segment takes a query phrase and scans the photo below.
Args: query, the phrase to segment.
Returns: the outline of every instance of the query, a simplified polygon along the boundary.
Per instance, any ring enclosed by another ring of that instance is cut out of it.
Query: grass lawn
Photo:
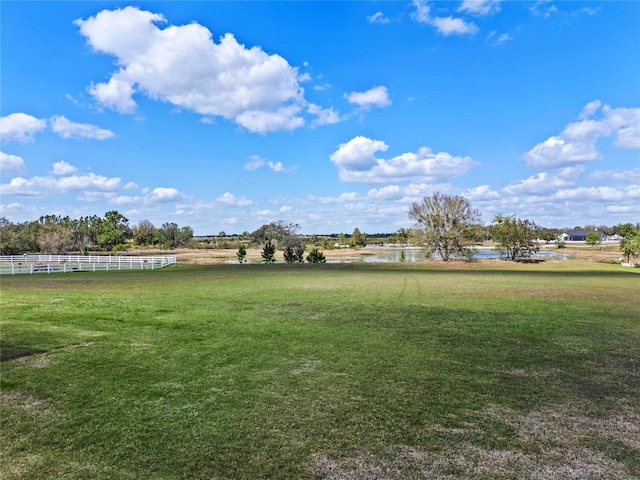
[[[527,265],[493,262],[468,266],[348,265],[177,266],[162,271],[23,275],[1,278],[1,347],[0,476],[4,479],[366,479],[436,478],[459,479],[640,479],[640,272],[614,265],[548,263]]]

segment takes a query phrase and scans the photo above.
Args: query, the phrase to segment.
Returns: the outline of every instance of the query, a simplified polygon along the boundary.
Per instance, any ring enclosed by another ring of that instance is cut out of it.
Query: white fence
[[[177,263],[176,257],[138,256],[74,255],[25,255],[0,256],[0,274],[18,274],[51,273],[58,272],[63,273],[89,271],[141,270],[152,270],[166,267]]]

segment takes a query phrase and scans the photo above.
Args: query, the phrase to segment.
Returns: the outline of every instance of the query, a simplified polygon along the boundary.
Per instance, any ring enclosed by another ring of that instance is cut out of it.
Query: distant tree
[[[621,224],[616,227],[616,233],[620,236],[625,238],[629,236],[634,236],[637,232],[637,230],[632,223],[625,223],[625,224]]]
[[[301,245],[295,248],[295,260],[300,263],[304,262],[304,258],[305,246]]]
[[[505,254],[510,260],[514,260],[518,257],[526,256],[538,250],[538,245],[536,240],[538,227],[535,223],[525,219],[518,219],[514,216],[504,216],[500,214],[495,216],[491,228],[492,239],[498,244],[498,250]]]
[[[19,254],[38,251],[37,238],[32,233],[29,227],[29,222],[17,224],[15,224],[3,217],[0,220],[0,255],[17,255]]]
[[[268,240],[264,245],[261,255],[264,263],[271,263],[275,262],[275,255],[276,249],[275,245],[273,245],[271,241]]]
[[[267,241],[275,242],[277,243],[287,237],[294,236],[297,232],[299,228],[299,224],[287,223],[281,220],[280,220],[278,221],[263,225],[251,234],[251,238],[255,243],[260,244]]]
[[[586,235],[585,239],[585,243],[593,247],[601,244],[602,240],[602,238],[600,234],[594,231],[595,232],[590,232]]]
[[[640,231],[637,230],[633,233],[627,231],[620,243],[620,249],[627,258],[627,263],[629,263],[631,257],[640,257]]]
[[[296,253],[295,248],[290,246],[286,246],[283,252],[284,252],[284,259],[286,263],[292,263],[296,262],[297,258],[296,257]]]
[[[239,249],[238,247],[237,257],[240,264],[245,263],[245,258],[247,254],[246,250],[244,246],[245,245],[240,245]]]
[[[414,202],[407,215],[417,223],[414,231],[417,235],[420,242],[430,250],[436,253],[444,261],[448,261],[452,255],[461,255],[466,256],[471,253],[471,246],[474,240],[474,226],[480,223],[480,214],[478,210],[472,209],[468,200],[460,196],[449,196],[436,192],[430,197],[424,197],[421,203]]]
[[[315,248],[312,248],[307,256],[307,262],[310,263],[325,263],[326,259],[324,255],[319,249],[314,247]]]
[[[104,218],[101,223],[100,229],[100,233],[97,238],[98,245],[103,248],[110,250],[117,245],[124,243],[130,235],[130,231],[128,225],[128,219],[118,212],[114,210],[106,213]]]
[[[359,228],[355,228],[351,236],[350,241],[350,246],[353,247],[362,247],[366,246],[367,242],[367,238],[366,234],[360,232]]]
[[[193,238],[194,234],[193,229],[189,226],[185,226],[181,228],[180,229],[178,237],[178,245],[176,246],[187,246],[189,243]]]
[[[157,237],[156,234],[156,228],[153,223],[148,220],[141,220],[137,225],[132,228],[132,236],[133,240],[137,245],[144,246],[154,245],[153,244]]]
[[[72,250],[73,246],[73,237],[71,231],[60,224],[52,223],[43,226],[39,229],[38,238],[38,244],[41,252],[48,254],[65,254]]]

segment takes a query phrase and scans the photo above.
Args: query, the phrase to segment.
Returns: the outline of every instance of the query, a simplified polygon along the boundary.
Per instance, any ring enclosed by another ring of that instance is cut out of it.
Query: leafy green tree
[[[307,256],[307,262],[310,263],[325,263],[326,259],[324,255],[319,249],[314,247],[315,248],[312,248]]]
[[[602,238],[600,234],[594,231],[595,232],[590,232],[586,235],[585,239],[585,243],[593,247],[601,244],[602,240]]]
[[[269,241],[278,243],[287,237],[295,236],[299,228],[298,224],[287,223],[281,220],[278,221],[269,223],[261,226],[258,230],[254,231],[251,235],[252,240],[257,244],[261,244],[264,242]]]
[[[242,264],[246,262],[246,254],[247,256],[246,248],[241,244],[238,249],[237,256],[239,263]]]
[[[268,240],[264,245],[261,255],[264,263],[272,263],[276,261],[275,258],[276,248],[274,244],[272,244],[272,242]]]
[[[367,238],[366,234],[360,232],[359,228],[356,227],[353,232],[350,239],[350,246],[353,247],[362,247],[366,246],[367,242]]]
[[[637,230],[632,223],[625,223],[625,224],[621,224],[616,227],[616,233],[620,236],[625,238],[629,236],[634,236],[637,232]]]
[[[103,248],[110,250],[117,245],[125,243],[125,242],[130,235],[130,231],[128,225],[129,220],[118,212],[116,210],[107,212],[101,224],[100,233],[97,238],[98,245]]]
[[[621,240],[620,245],[620,249],[627,258],[627,263],[631,262],[630,261],[631,257],[635,258],[640,256],[640,231],[636,231],[635,233],[626,232],[626,236]]]
[[[430,197],[424,197],[422,201],[413,203],[408,212],[409,217],[416,222],[416,227],[413,232],[417,234],[417,240],[429,250],[436,253],[443,261],[447,261],[454,255],[461,255],[466,256],[470,255],[475,233],[475,225],[480,224],[480,214],[478,210],[472,209],[468,200],[461,196],[450,196],[436,192]]]
[[[538,245],[536,240],[538,227],[535,223],[525,219],[518,219],[514,216],[505,216],[498,214],[494,218],[491,228],[492,239],[498,244],[498,250],[506,255],[510,260],[514,260],[518,257],[526,256],[538,250]]]
[[[38,251],[37,237],[33,235],[29,227],[29,222],[15,224],[3,217],[0,220],[0,255],[15,255]]]
[[[132,236],[134,241],[137,245],[144,246],[149,246],[153,244],[157,237],[156,234],[156,228],[153,223],[148,220],[141,220],[137,225],[132,228]]]

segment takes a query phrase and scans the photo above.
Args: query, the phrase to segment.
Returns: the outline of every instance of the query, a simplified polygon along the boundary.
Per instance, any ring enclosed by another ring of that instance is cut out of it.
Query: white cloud
[[[498,46],[503,44],[514,39],[509,34],[505,33],[498,35],[496,30],[492,30],[488,35],[486,41],[492,46]]]
[[[53,164],[53,169],[51,173],[58,176],[66,176],[74,174],[77,170],[77,168],[71,165],[64,161],[60,161]]]
[[[258,47],[248,48],[238,42],[232,34],[227,33],[216,43],[208,29],[194,22],[187,25],[158,27],[166,22],[164,16],[129,6],[118,10],[104,10],[85,20],[76,20],[81,32],[95,52],[111,54],[116,57],[119,68],[106,83],[91,85],[90,92],[98,102],[107,107],[125,113],[131,113],[137,109],[133,94],[141,94],[206,116],[218,116],[237,123],[250,131],[263,133],[278,130],[290,130],[303,126],[304,120],[300,114],[306,104],[300,82],[305,79],[278,54],[268,54]]]
[[[379,189],[373,189],[369,190],[367,194],[367,198],[378,200],[386,200],[400,197],[402,193],[400,187],[396,185],[388,185],[390,186],[383,187]]]
[[[49,122],[52,131],[58,134],[63,138],[67,139],[72,138],[85,138],[89,139],[102,140],[114,137],[115,136],[113,132],[109,130],[103,129],[93,125],[73,122],[63,116],[55,115],[50,118]]]
[[[243,196],[239,198],[232,194],[227,192],[221,196],[216,199],[216,201],[230,206],[240,206],[240,207],[252,205],[253,201],[250,200]]]
[[[149,200],[153,202],[163,202],[174,201],[179,199],[183,197],[183,196],[177,189],[169,187],[156,187],[149,196]]]
[[[266,164],[266,160],[257,155],[251,155],[250,157],[250,161],[244,165],[244,169],[248,170],[249,171],[254,171]]]
[[[470,34],[471,35],[475,34],[478,30],[477,26],[471,22],[466,22],[464,19],[450,16],[446,17],[432,17],[427,0],[413,0],[412,4],[414,9],[411,15],[414,20],[420,23],[427,24],[434,27],[439,33],[445,36]]]
[[[579,116],[579,121],[568,124],[560,134],[551,137],[535,146],[523,156],[527,164],[534,167],[551,168],[596,160],[600,158],[596,143],[602,138],[614,137],[614,145],[620,148],[629,149],[635,149],[640,148],[640,108],[612,108],[607,105],[602,106],[597,100],[586,105]],[[594,118],[599,113],[601,118]]]
[[[389,148],[383,141],[373,140],[363,136],[358,136],[345,143],[339,145],[337,150],[331,155],[330,159],[341,171],[366,170],[370,169],[376,165],[378,161],[375,157],[375,153],[381,151],[385,151]]]
[[[467,22],[460,18],[448,16],[450,17],[436,17],[431,22],[438,32],[445,36],[456,35],[475,34],[478,30],[477,26],[471,22]]]
[[[500,10],[500,4],[501,0],[463,0],[461,4],[458,9],[458,11],[464,12],[475,15],[485,15],[494,13]]]
[[[4,174],[11,173],[18,173],[23,171],[25,167],[24,160],[19,156],[11,155],[0,151],[0,172]]]
[[[594,180],[612,180],[617,182],[634,183],[640,183],[640,167],[637,167],[630,170],[622,171],[607,170],[605,171],[595,171],[588,177]]]
[[[501,197],[498,191],[491,190],[490,186],[485,184],[480,186],[465,190],[462,195],[472,201],[491,200],[496,199]]]
[[[3,142],[16,141],[25,143],[33,140],[35,134],[46,128],[47,121],[43,119],[39,119],[30,115],[23,113],[14,113],[0,118],[0,137]]]
[[[310,103],[307,107],[308,112],[316,117],[313,121],[311,125],[313,127],[333,124],[341,122],[343,119],[338,112],[334,111],[333,108],[323,108],[317,105]]]
[[[0,194],[5,195],[32,196],[46,197],[52,194],[65,193],[69,191],[95,190],[100,191],[114,191],[120,188],[122,182],[120,178],[110,178],[90,173],[85,175],[55,176],[38,176],[28,179],[20,177],[12,179],[10,183],[0,185]]]
[[[288,173],[292,172],[296,170],[296,166],[289,168],[285,168],[281,161],[275,162],[269,161],[268,164],[269,168],[273,171],[279,173]]]
[[[351,183],[370,183],[368,184],[408,181],[423,181],[431,183],[436,183],[464,175],[475,163],[470,157],[463,157],[453,156],[445,152],[434,154],[428,147],[422,147],[415,153],[411,152],[402,154],[387,160],[375,158],[376,152],[385,151],[389,148],[384,142],[367,138],[359,135],[346,143],[339,145],[338,149],[331,155],[330,159],[338,168],[340,181]]]
[[[392,104],[388,96],[388,89],[384,86],[377,86],[363,92],[353,92],[343,95],[349,103],[358,105],[362,110],[367,110],[373,107],[386,107]]]
[[[389,23],[389,19],[385,17],[383,13],[379,11],[372,15],[367,17],[367,21],[372,24],[385,24]]]
[[[430,23],[431,19],[430,12],[430,7],[426,0],[413,0],[412,3],[414,10],[411,14],[412,18],[416,21],[420,23]]]

